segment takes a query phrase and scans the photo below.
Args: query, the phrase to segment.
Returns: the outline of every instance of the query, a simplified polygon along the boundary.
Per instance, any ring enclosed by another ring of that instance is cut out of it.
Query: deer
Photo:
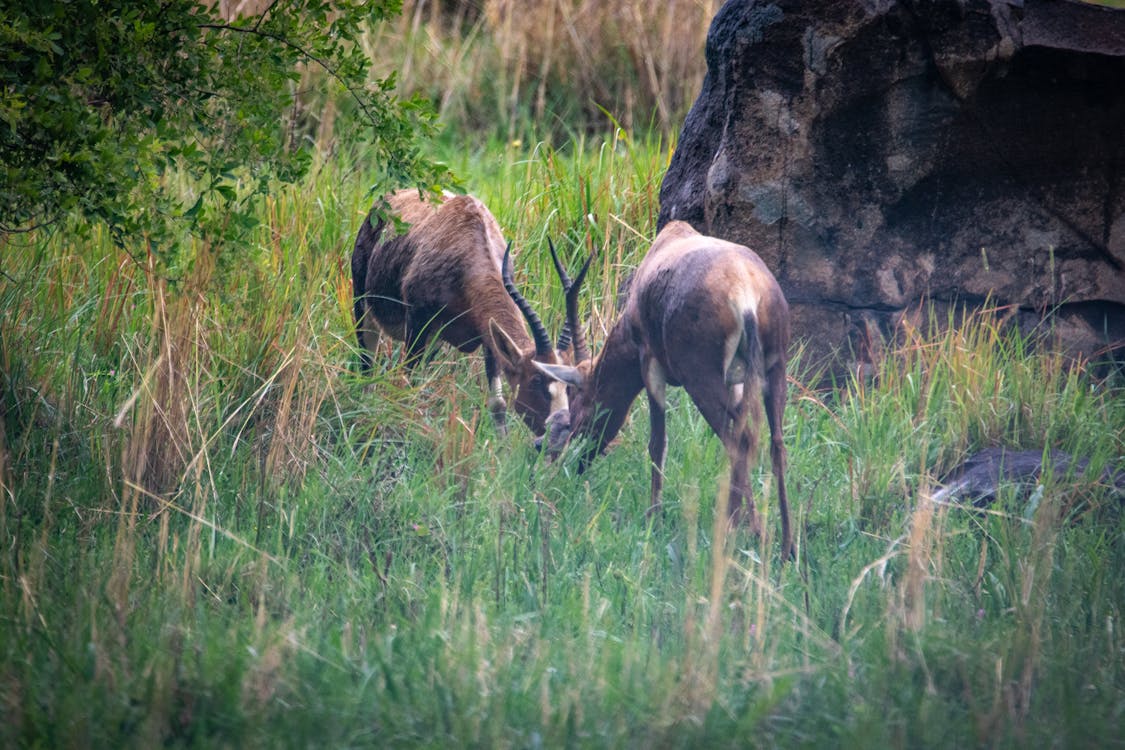
[[[502,378],[514,394],[514,409],[534,434],[542,434],[548,415],[566,409],[566,389],[533,367],[533,362],[559,364],[561,360],[539,316],[514,285],[510,242],[505,245],[499,223],[481,201],[469,195],[428,196],[415,189],[403,189],[378,199],[358,232],[351,258],[354,312],[362,373],[370,373],[383,333],[405,344],[405,365],[412,371],[427,351],[433,356],[432,340],[436,338],[467,354],[483,348],[488,395],[487,406],[499,434],[506,434],[507,414]]]
[[[757,453],[763,402],[770,431],[770,457],[778,495],[782,529],[782,560],[789,560],[793,551],[784,474],[786,455],[782,432],[786,393],[786,369],[790,330],[789,306],[777,281],[760,257],[747,247],[701,234],[684,221],[671,221],[660,231],[635,273],[621,313],[597,357],[575,351],[572,364],[536,363],[536,367],[571,389],[567,410],[550,415],[545,440],[548,454],[556,458],[574,437],[584,438],[577,470],[584,471],[595,457],[603,453],[621,429],[634,400],[643,389],[647,393],[650,418],[648,449],[651,462],[650,518],[661,509],[666,448],[666,393],[669,386],[683,387],[725,449],[730,465],[728,508],[730,522],[746,524],[754,535],[762,533],[748,482],[749,462]],[[580,330],[573,288],[567,292],[567,325],[574,331]]]

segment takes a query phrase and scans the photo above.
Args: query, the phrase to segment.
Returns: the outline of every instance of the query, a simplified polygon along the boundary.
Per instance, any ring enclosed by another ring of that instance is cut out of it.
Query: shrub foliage
[[[368,83],[369,61],[357,41],[365,29],[401,9],[398,0],[264,3],[253,14],[225,18],[219,5],[183,0],[85,0],[26,3],[1,0],[0,9],[0,230],[6,234],[53,222],[70,213],[107,225],[119,245],[167,249],[182,229],[228,241],[256,220],[252,197],[265,193],[275,179],[290,183],[306,172],[312,146],[284,126],[284,115],[294,103],[302,70],[317,69],[329,86],[352,101],[365,127],[352,136],[372,143],[372,155],[389,181],[432,186],[447,178],[442,168],[421,156],[417,138],[433,130],[428,111],[419,101],[395,98],[393,76]]]

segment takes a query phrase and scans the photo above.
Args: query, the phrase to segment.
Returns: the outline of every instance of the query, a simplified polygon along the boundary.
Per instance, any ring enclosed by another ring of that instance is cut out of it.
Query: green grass
[[[797,564],[781,566],[768,463],[754,475],[769,537],[762,543],[716,528],[712,510],[726,471],[721,447],[681,391],[671,394],[665,517],[648,525],[647,418],[642,398],[614,450],[578,477],[571,462],[547,464],[521,428],[499,438],[485,413],[481,362],[443,349],[433,368],[408,379],[390,349],[369,381],[355,374],[347,254],[369,201],[362,177],[329,163],[303,184],[271,201],[252,257],[229,258],[196,246],[176,283],[167,285],[95,233],[9,238],[0,261],[0,490],[0,742],[6,746],[476,746],[480,747],[793,746],[1107,746],[1117,742],[1125,710],[1125,531],[1119,502],[1100,483],[1102,469],[1122,469],[1125,409],[1121,390],[1003,327],[1000,313],[979,313],[955,331],[908,334],[869,383],[825,392],[795,363],[785,427],[798,547]],[[573,264],[597,249],[586,302],[595,350],[613,319],[615,291],[653,237],[657,191],[670,146],[617,133],[559,145],[498,143],[442,154],[494,211],[519,248],[517,279],[554,328],[562,306],[544,243],[551,236]],[[928,503],[929,482],[977,448],[1001,444],[1024,449],[1058,448],[1091,458],[1088,473],[1048,479],[1034,503],[1011,487],[985,512]]]

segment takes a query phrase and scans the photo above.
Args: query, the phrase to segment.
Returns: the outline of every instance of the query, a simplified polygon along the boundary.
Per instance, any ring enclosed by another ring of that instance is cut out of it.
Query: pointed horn
[[[574,361],[576,365],[591,358],[586,344],[582,324],[578,317],[578,297],[584,280],[596,253],[596,248],[589,256],[571,285],[566,291],[566,315],[567,321],[566,325],[573,333]]]
[[[563,289],[564,294],[569,292],[573,285],[572,281],[568,275],[559,258],[552,241],[548,237],[548,243],[551,256]],[[557,341],[556,348],[560,353],[566,351],[570,348],[572,340],[572,327],[570,317],[568,316],[558,337]]]
[[[568,275],[559,258],[552,241],[548,238],[548,243],[553,262],[565,292],[571,288],[573,282]]]
[[[507,292],[524,316],[531,330],[535,344],[536,354],[541,357],[549,355],[553,352],[549,336],[541,320],[530,304],[517,289],[514,282],[510,253],[512,244],[510,240],[506,249],[502,266],[502,279]]]

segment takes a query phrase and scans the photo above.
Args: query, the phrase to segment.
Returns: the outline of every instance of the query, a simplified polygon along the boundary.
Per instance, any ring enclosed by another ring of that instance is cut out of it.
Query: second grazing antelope
[[[682,386],[722,442],[730,462],[729,509],[732,519],[744,521],[756,535],[761,530],[749,487],[749,461],[757,451],[763,399],[771,436],[770,453],[780,506],[783,560],[791,556],[792,546],[784,473],[786,454],[781,432],[785,405],[789,312],[785,297],[771,272],[757,255],[747,247],[699,234],[688,223],[673,221],[660,232],[636,272],[623,310],[597,358],[575,357],[575,366],[540,364],[539,369],[575,388],[568,410],[551,416],[547,441],[549,452],[556,455],[575,434],[587,438],[580,469],[602,451],[619,431],[636,396],[645,389],[650,407],[651,513],[661,506],[666,446],[666,386]],[[568,325],[577,330],[576,312],[568,308]]]
[[[539,317],[518,291],[511,275],[510,242],[506,248],[498,222],[479,199],[466,195],[423,196],[418,190],[404,189],[391,194],[376,204],[358,232],[351,260],[355,316],[364,372],[369,370],[382,332],[407,344],[406,364],[415,366],[434,336],[467,353],[483,347],[489,393],[488,406],[498,430],[505,431],[507,405],[502,394],[502,376],[515,394],[514,408],[533,432],[542,433],[547,415],[566,407],[566,390],[531,365],[533,360],[554,365],[561,362]],[[393,216],[408,226],[405,232],[398,231]]]

